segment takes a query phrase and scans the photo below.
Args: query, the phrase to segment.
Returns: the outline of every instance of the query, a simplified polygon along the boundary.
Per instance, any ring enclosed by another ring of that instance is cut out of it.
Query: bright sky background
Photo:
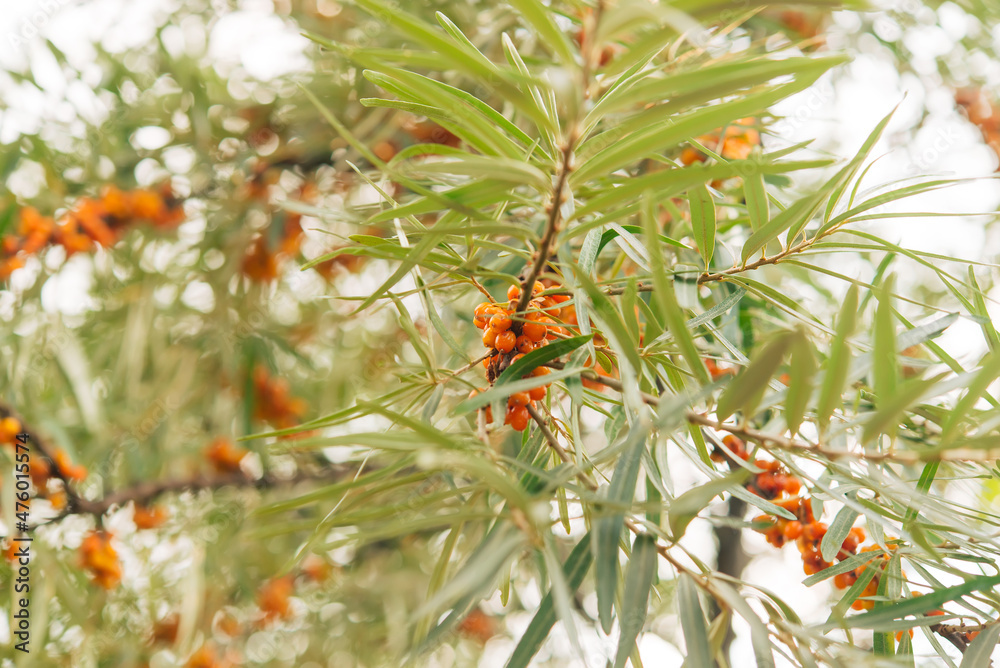
[[[1000,199],[1000,184],[992,179],[997,159],[981,140],[978,130],[956,113],[950,89],[928,89],[913,75],[900,76],[889,62],[869,53],[858,56],[834,86],[829,79],[775,108],[788,119],[773,128],[778,136],[764,139],[768,146],[785,145],[817,137],[816,148],[844,158],[852,155],[878,121],[898,103],[899,110],[874,155],[881,156],[866,178],[867,187],[921,175],[984,178],[959,188],[943,190],[889,207],[894,211],[932,211],[956,214],[945,218],[906,218],[869,224],[868,229],[911,248],[990,261],[998,249],[997,233],[986,229],[987,218],[959,214],[996,210]],[[153,40],[154,18],[175,4],[169,0],[91,0],[26,0],[7,4],[0,16],[0,90],[12,106],[0,110],[0,151],[22,131],[34,131],[46,117],[70,123],[74,118],[100,119],[106,110],[90,89],[101,73],[91,62],[94,41],[115,53]],[[217,0],[219,11],[207,34],[198,21],[169,28],[165,37],[170,49],[200,51],[205,44],[220,73],[266,79],[310,67],[304,52],[308,44],[289,23],[274,14],[271,0],[245,0],[236,11]],[[778,590],[806,621],[821,621],[829,611],[828,585],[805,589],[798,553],[792,547],[776,553],[759,536],[746,538],[750,550],[762,554],[745,573],[749,579]],[[920,72],[934,72],[934,58],[948,51],[951,41],[976,28],[954,6],[945,5],[938,14],[946,27],[926,26],[906,36],[920,44],[913,66]],[[44,291],[46,311],[71,311],[84,304],[88,283],[85,273],[68,266]],[[961,320],[941,340],[969,360],[985,351],[978,325]],[[647,666],[680,666],[681,658],[675,649],[653,634],[645,634],[640,645]],[[584,632],[581,639],[588,651],[587,666],[604,666],[604,656],[613,655],[616,637]],[[83,73],[83,81],[67,81],[40,42],[41,37],[51,39]],[[499,637],[488,644],[481,666],[502,666],[515,641]],[[712,539],[707,523],[694,522],[688,542],[702,555],[712,554]],[[857,15],[839,12],[830,42],[835,45],[860,27]],[[17,84],[4,71],[30,66],[44,93]],[[557,630],[546,649],[568,657],[572,653],[565,635]],[[968,64],[1000,82],[1000,64],[984,62]],[[526,627],[531,615],[516,612],[507,618],[513,632]],[[734,645],[733,657],[752,657],[746,633]],[[924,106],[931,114],[912,142],[905,133],[919,121]],[[6,184],[13,189],[31,187],[30,173]],[[450,665],[448,647],[434,654],[439,665]],[[849,274],[860,269],[847,263],[837,269]],[[585,603],[590,613],[597,614],[593,595]],[[568,659],[567,666],[585,666],[579,659]],[[917,652],[928,648],[917,634]],[[659,623],[676,624],[676,619],[667,616]],[[954,271],[964,274],[966,267],[955,264]],[[681,457],[672,460],[682,472]],[[891,20],[881,29],[892,32]],[[903,286],[914,278],[901,276]],[[490,605],[500,609],[497,597]]]

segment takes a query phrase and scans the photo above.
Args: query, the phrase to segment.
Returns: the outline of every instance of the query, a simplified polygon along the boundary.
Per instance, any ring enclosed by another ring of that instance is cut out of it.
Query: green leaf
[[[984,668],[990,665],[990,659],[1000,639],[1000,623],[994,623],[989,625],[980,632],[964,652],[960,668]]]
[[[878,306],[875,317],[874,348],[874,363],[875,391],[880,404],[884,401],[888,401],[893,395],[896,389],[898,371],[897,366],[897,357],[894,324],[894,310],[892,304],[893,275],[889,275],[883,282],[881,288],[878,292]]]
[[[825,221],[830,221],[833,212],[840,200],[849,183],[882,135],[885,129],[898,107],[898,105],[884,117],[870,134],[858,152],[849,164],[844,167],[841,171],[825,184],[822,189],[830,194],[825,217]],[[827,222],[819,231],[823,232],[830,227],[831,223]]]
[[[551,590],[545,596],[506,664],[506,668],[528,668],[532,658],[543,644],[556,620],[556,615],[553,596]],[[565,580],[570,591],[576,591],[580,586],[593,561],[591,547],[591,533],[583,537],[570,554],[563,566]]]
[[[870,443],[880,434],[894,432],[902,414],[948,374],[942,373],[928,379],[915,378],[903,383],[889,401],[882,402],[881,406],[866,420],[861,439],[863,443]]]
[[[742,247],[741,260],[744,265],[748,263],[752,256],[778,238],[781,233],[794,226],[805,225],[820,210],[826,191],[818,187],[812,194],[798,200],[751,234]]]
[[[740,486],[751,475],[749,471],[743,468],[725,477],[712,480],[704,484],[688,490],[673,500],[669,506],[668,517],[668,523],[672,540],[676,542],[681,539],[691,521],[712,502],[715,497],[724,492]]]
[[[804,334],[794,342],[790,352],[789,383],[785,404],[786,422],[789,430],[793,435],[797,433],[804,419],[805,413],[813,391],[813,381],[816,370],[816,361],[811,344]]]
[[[686,665],[691,666],[711,666],[713,654],[711,650],[705,621],[704,612],[698,594],[697,586],[688,574],[679,574],[677,582],[677,594],[680,618],[686,647]]]
[[[553,17],[555,12],[548,6],[543,4],[537,0],[510,0],[510,4],[524,17],[540,37],[540,43],[552,50],[564,66],[570,67],[575,65],[574,49],[565,31],[557,26]]]
[[[688,198],[694,239],[700,254],[704,260],[706,271],[709,267],[714,254],[716,230],[716,218],[715,203],[707,187],[703,185],[688,190]]]
[[[605,176],[625,166],[639,161],[650,154],[675,146],[683,141],[726,125],[737,119],[757,114],[778,101],[806,88],[814,82],[820,73],[810,74],[793,82],[772,87],[681,116],[667,123],[651,124],[644,118],[627,121],[614,129],[595,136],[584,143],[579,149],[580,167],[569,178],[574,189],[592,179]]]
[[[1000,352],[992,352],[982,360],[979,370],[969,385],[968,390],[949,413],[941,428],[940,447],[945,448],[952,444],[959,435],[963,422],[967,420],[970,412],[987,391],[988,387],[1000,376]]]
[[[972,265],[968,269],[969,283],[973,288],[973,302],[975,306],[973,314],[983,318],[980,322],[990,350],[995,352],[1000,351],[1000,338],[994,325],[991,317],[986,307],[984,295],[977,282]]]
[[[621,509],[632,505],[642,454],[646,446],[647,429],[640,424],[634,424],[630,430],[622,454],[617,463],[607,494],[607,499],[613,507],[605,506],[594,519],[593,530],[597,602],[600,622],[604,632],[609,634],[612,626],[613,606],[619,580],[619,570],[618,555],[625,514]]]
[[[829,425],[831,416],[842,401],[842,395],[850,365],[850,352],[848,340],[855,330],[857,320],[858,290],[856,286],[852,285],[845,296],[844,303],[838,315],[835,335],[827,361],[826,372],[817,407],[817,416],[821,431],[825,431]]]
[[[837,627],[877,629],[885,627],[898,620],[911,615],[921,615],[939,608],[945,603],[958,600],[964,596],[974,592],[988,590],[1000,584],[1000,575],[974,577],[959,585],[938,589],[922,596],[909,598],[890,604],[879,610],[845,618],[836,622],[826,624],[822,628],[828,629]]]
[[[633,545],[632,553],[626,572],[624,593],[621,613],[620,636],[614,666],[616,668],[623,668],[636,646],[636,640],[643,627],[647,615],[649,594],[657,571],[658,556],[655,536],[647,534],[637,535]]]
[[[753,168],[745,170],[743,177],[744,194],[749,220],[753,231],[760,229],[769,223],[770,206],[764,183],[763,174],[756,161],[749,161],[746,166]]]
[[[524,546],[525,536],[508,524],[503,524],[480,544],[453,579],[426,601],[414,614],[418,616],[432,614],[443,607],[451,605],[460,598],[474,592],[482,592],[491,585],[509,559]]]
[[[532,351],[509,366],[498,376],[494,384],[498,386],[520,378],[538,367],[568,354],[584,345],[592,339],[592,335],[582,335],[564,339],[556,340]]]
[[[740,593],[726,582],[717,579],[713,581],[714,591],[725,603],[739,614],[749,624],[751,631],[751,640],[754,652],[757,668],[775,668],[772,645],[767,627],[749,605]]]
[[[784,333],[776,337],[763,348],[746,368],[729,383],[718,401],[717,412],[718,419],[724,421],[737,411],[742,409],[746,418],[752,417],[768,386],[768,382],[774,375],[784,358],[786,352],[805,336],[799,330],[794,332]]]
[[[876,595],[881,598],[893,598],[891,590],[894,580],[898,583],[901,579],[900,562],[899,554],[895,553],[885,568],[879,581]],[[873,634],[873,655],[878,656],[884,656],[891,657],[895,655],[895,649],[892,632],[884,632],[876,630]],[[877,611],[892,604],[883,600],[875,600],[873,610]]]
[[[823,561],[832,562],[841,549],[843,544],[860,513],[845,505],[834,518],[822,540],[820,547]]]
[[[501,386],[496,386],[486,391],[463,401],[454,408],[454,414],[460,416],[471,412],[496,400],[505,399],[514,393],[525,391],[585,372],[586,367],[574,367],[552,372],[544,376],[540,376],[506,382]]]

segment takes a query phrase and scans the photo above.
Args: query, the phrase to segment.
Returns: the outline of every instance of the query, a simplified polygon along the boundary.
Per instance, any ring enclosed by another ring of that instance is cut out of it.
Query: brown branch
[[[83,500],[75,491],[69,479],[57,463],[55,454],[59,449],[51,444],[46,437],[41,436],[38,432],[29,426],[21,415],[12,407],[4,402],[0,402],[0,419],[10,417],[18,420],[21,426],[21,432],[28,435],[28,446],[33,445],[40,455],[49,462],[52,476],[61,481],[66,495],[67,509],[72,509]]]
[[[577,132],[575,124],[573,130],[564,147],[556,184],[553,191],[551,207],[543,236],[537,249],[535,261],[528,274],[523,277],[520,297],[514,313],[521,313],[525,311],[533,295],[533,288],[545,265],[548,262],[552,244],[558,231],[565,188],[572,168],[573,153],[577,139]],[[520,326],[515,325],[519,331]]]
[[[241,472],[224,473],[212,475],[199,475],[183,478],[154,481],[146,481],[120,490],[93,501],[77,497],[77,504],[45,522],[54,523],[74,514],[87,514],[100,517],[113,508],[123,506],[130,502],[140,505],[146,504],[163,495],[177,492],[207,490],[216,490],[226,487],[252,487],[258,489],[270,489],[293,486],[300,483],[309,481],[324,482],[336,482],[356,472],[355,468],[337,468],[315,473],[300,472],[293,476],[286,478],[271,476],[252,478]]]
[[[831,460],[845,458],[876,462],[891,462],[908,465],[934,461],[943,462],[951,461],[960,462],[988,462],[1000,459],[1000,447],[985,449],[957,448],[936,452],[924,453],[909,451],[873,452],[826,448],[821,445],[791,439],[779,434],[766,433],[749,427],[722,423],[696,411],[687,410],[684,418],[689,422],[732,434],[759,444],[802,454],[821,455]],[[623,392],[625,387],[620,380],[597,374],[589,370],[584,370],[588,377],[616,391]],[[640,391],[640,396],[644,402],[652,406],[658,406],[660,401],[659,397]],[[563,363],[551,362],[545,365],[557,369],[565,368]]]
[[[556,437],[549,428],[543,417],[534,407],[529,404],[527,408],[530,415],[539,428],[543,436],[549,445],[557,454],[562,461],[567,464],[572,464],[574,463],[568,452],[561,445]],[[579,470],[577,477],[583,485],[592,491],[598,490],[598,484],[585,472]]]

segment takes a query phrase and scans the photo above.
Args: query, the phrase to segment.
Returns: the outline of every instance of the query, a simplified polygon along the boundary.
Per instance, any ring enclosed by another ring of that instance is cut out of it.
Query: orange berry
[[[531,398],[527,392],[516,392],[510,396],[508,402],[510,406],[526,406],[530,402]]]
[[[111,535],[105,532],[92,530],[84,538],[80,546],[81,563],[84,569],[88,570],[94,577],[94,581],[104,589],[113,589],[121,579],[122,571],[117,553],[110,541]]]
[[[159,527],[168,519],[169,515],[161,506],[156,506],[149,508],[138,504],[134,509],[133,520],[138,530],[151,529]]]
[[[523,334],[518,336],[515,342],[515,346],[520,353],[525,354],[530,352],[535,349],[535,343]]]
[[[278,618],[286,618],[292,615],[289,598],[293,592],[294,582],[292,576],[285,576],[270,580],[260,587],[257,596],[258,606],[263,613],[265,622]]]
[[[527,427],[530,420],[530,416],[527,410],[526,406],[514,406],[507,413],[507,421],[515,431],[524,431]]]
[[[509,314],[502,312],[494,315],[490,318],[489,325],[490,327],[499,331],[505,331],[510,329],[512,323]]]
[[[858,577],[854,571],[849,571],[849,572],[837,574],[834,578],[834,586],[839,589],[847,589],[856,581]]]
[[[519,299],[521,292],[520,286],[512,285],[507,289],[507,296],[509,300],[515,300]]]
[[[303,561],[301,568],[304,575],[309,579],[315,582],[322,583],[329,577],[332,569],[327,561],[315,554],[309,554]]]
[[[15,442],[17,434],[21,432],[21,423],[15,418],[11,417],[7,417],[0,420],[0,443],[8,444],[12,444]]]
[[[532,295],[536,295],[544,291],[545,288],[540,282],[536,281],[532,288]]]
[[[495,346],[498,336],[499,332],[491,327],[490,327],[485,330],[482,338],[482,342],[484,346],[490,348]]]
[[[85,479],[88,471],[85,467],[72,464],[66,452],[61,449],[57,449],[53,454],[53,461],[61,475],[69,480],[78,481]]]
[[[488,302],[482,302],[475,307],[474,314],[475,318],[486,318],[488,309],[490,309],[493,305]]]
[[[785,477],[784,486],[784,491],[790,495],[797,495],[801,488],[801,483],[799,479],[792,476]]]
[[[462,635],[470,638],[482,644],[484,644],[497,633],[497,625],[493,618],[490,617],[477,608],[471,611],[467,617],[460,622],[457,628]]]
[[[789,540],[796,540],[802,535],[803,529],[801,522],[797,521],[790,521],[785,525],[784,536]]]
[[[205,451],[205,455],[215,470],[220,473],[230,473],[240,471],[240,463],[247,453],[247,450],[236,446],[228,439],[224,437],[218,437],[211,442]]]
[[[528,391],[528,395],[532,401],[539,401],[544,399],[546,394],[546,388],[542,386],[537,386]]]
[[[540,366],[533,369],[530,374],[533,377],[538,377],[548,375],[550,374],[550,369],[545,366]]]
[[[527,316],[527,320],[523,325],[522,330],[522,334],[530,340],[534,342],[541,342],[546,336],[546,328],[543,323],[532,317],[535,314],[530,314]]]
[[[501,353],[508,353],[514,349],[517,336],[511,331],[507,330],[496,335],[494,347]]]

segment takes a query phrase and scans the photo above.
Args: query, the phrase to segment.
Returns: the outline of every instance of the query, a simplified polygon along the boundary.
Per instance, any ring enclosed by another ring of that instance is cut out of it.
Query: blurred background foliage
[[[605,665],[620,641],[597,630],[602,612],[592,577],[560,590],[557,564],[572,564],[593,518],[614,515],[572,467],[550,453],[536,424],[520,435],[500,425],[483,441],[483,420],[452,412],[473,388],[485,389],[472,313],[484,287],[496,302],[530,263],[546,228],[549,183],[486,178],[461,204],[384,214],[387,209],[498,171],[467,159],[492,138],[425,104],[401,111],[362,100],[393,97],[362,72],[412,70],[469,92],[510,119],[527,139],[522,164],[553,176],[581,91],[551,65],[563,51],[592,53],[594,74],[607,84],[642,62],[684,73],[730,63],[737,77],[684,81],[691,88],[639,91],[596,125],[609,141],[581,153],[589,159],[616,143],[615,127],[655,127],[683,110],[697,129],[653,154],[599,164],[572,186],[589,228],[629,181],[683,167],[700,178],[649,205],[638,190],[604,221],[606,238],[592,261],[594,286],[570,269],[591,237],[575,232],[546,269],[549,288],[569,287],[578,306],[589,301],[601,353],[588,344],[562,360],[591,367],[585,387],[572,374],[549,389],[549,406],[576,465],[598,453],[581,471],[605,485],[646,420],[638,390],[680,397],[658,413],[637,494],[626,506],[652,536],[674,537],[687,512],[672,500],[713,478],[726,484],[686,498],[702,514],[676,552],[691,573],[706,564],[737,579],[772,554],[737,497],[714,498],[743,484],[704,457],[725,433],[675,424],[670,411],[730,405],[744,411],[739,428],[772,429],[790,381],[773,368],[762,400],[748,379],[734,398],[735,371],[776,340],[809,348],[831,378],[847,283],[859,284],[863,333],[892,293],[891,336],[923,323],[887,376],[846,378],[822,416],[823,397],[805,407],[807,424],[871,410],[887,421],[875,444],[855,419],[830,442],[836,447],[894,453],[893,431],[917,457],[894,468],[878,459],[850,466],[821,452],[795,459],[779,447],[771,454],[815,499],[841,505],[844,534],[859,514],[878,543],[899,534],[908,569],[933,591],[995,566],[997,471],[981,463],[943,465],[926,526],[907,514],[929,500],[914,490],[923,453],[937,449],[960,391],[974,380],[962,372],[999,343],[990,320],[993,265],[973,268],[871,239],[836,237],[740,280],[699,287],[695,279],[733,268],[748,236],[819,188],[858,150],[825,136],[817,149],[796,146],[780,168],[783,114],[766,109],[808,85],[864,75],[838,66],[838,54],[865,55],[942,92],[990,148],[1000,147],[994,5],[988,2],[890,2],[874,11],[827,2],[788,3],[677,1],[675,14],[623,0],[596,11],[588,2],[426,2],[388,6],[320,0],[230,3],[183,0],[149,11],[150,39],[123,47],[95,39],[82,57],[14,26],[6,39],[28,57],[2,72],[0,225],[3,413],[44,444],[33,469],[32,655],[4,651],[4,665],[116,666],[335,665],[502,665],[527,660],[522,638],[540,606],[562,620],[532,665]],[[641,649],[647,665],[678,665],[701,647],[733,666],[751,665],[766,620],[780,665],[859,665],[897,645],[882,632],[825,633],[819,626],[841,595],[825,585],[819,607],[803,621],[777,597],[750,595],[754,609],[725,596],[725,577],[695,587],[664,566],[642,593],[633,559],[649,550],[630,536],[617,605],[629,611],[650,596]],[[468,68],[391,23],[409,12],[438,28],[442,11],[492,63],[508,63],[513,45],[530,74],[470,86]],[[643,254],[659,252],[676,279],[678,308],[710,325],[696,330],[696,370],[663,303],[633,282],[654,280]],[[293,46],[266,61],[223,62],[211,50],[222,32],[253,44],[247,21],[272,22]],[[997,409],[972,400],[968,410],[972,450],[995,446]],[[917,665],[959,665],[958,644],[918,634]],[[932,342],[959,311],[979,338],[951,354]],[[988,588],[967,601],[952,596],[952,609],[985,623],[997,618],[998,599]],[[741,87],[739,72],[773,56],[814,58]],[[0,500],[8,533],[14,525],[13,450],[5,447]],[[421,172],[420,156],[456,156],[474,171]],[[713,108],[758,93],[759,105],[714,123]],[[929,30],[949,37],[929,68],[920,41]],[[770,164],[751,195],[736,163]],[[933,543],[971,569],[950,564],[936,581]],[[442,248],[408,252],[444,222]],[[692,203],[711,200],[712,228],[707,237]],[[940,525],[947,510],[974,533],[957,537]],[[900,145],[921,131],[923,113],[890,138]],[[755,585],[781,590],[790,560]],[[0,564],[4,611],[11,607],[11,565]],[[856,353],[897,350],[861,334]],[[888,392],[902,404],[887,418],[873,397]],[[354,311],[381,284],[395,296]],[[621,394],[595,382],[597,375],[635,385]],[[780,251],[779,231],[750,253]],[[563,38],[537,34],[546,14]],[[526,116],[534,89],[544,118]],[[643,236],[650,223],[663,234],[664,246]],[[975,382],[992,383],[990,357]],[[941,386],[908,385],[918,375]],[[420,269],[399,272],[407,257]]]

